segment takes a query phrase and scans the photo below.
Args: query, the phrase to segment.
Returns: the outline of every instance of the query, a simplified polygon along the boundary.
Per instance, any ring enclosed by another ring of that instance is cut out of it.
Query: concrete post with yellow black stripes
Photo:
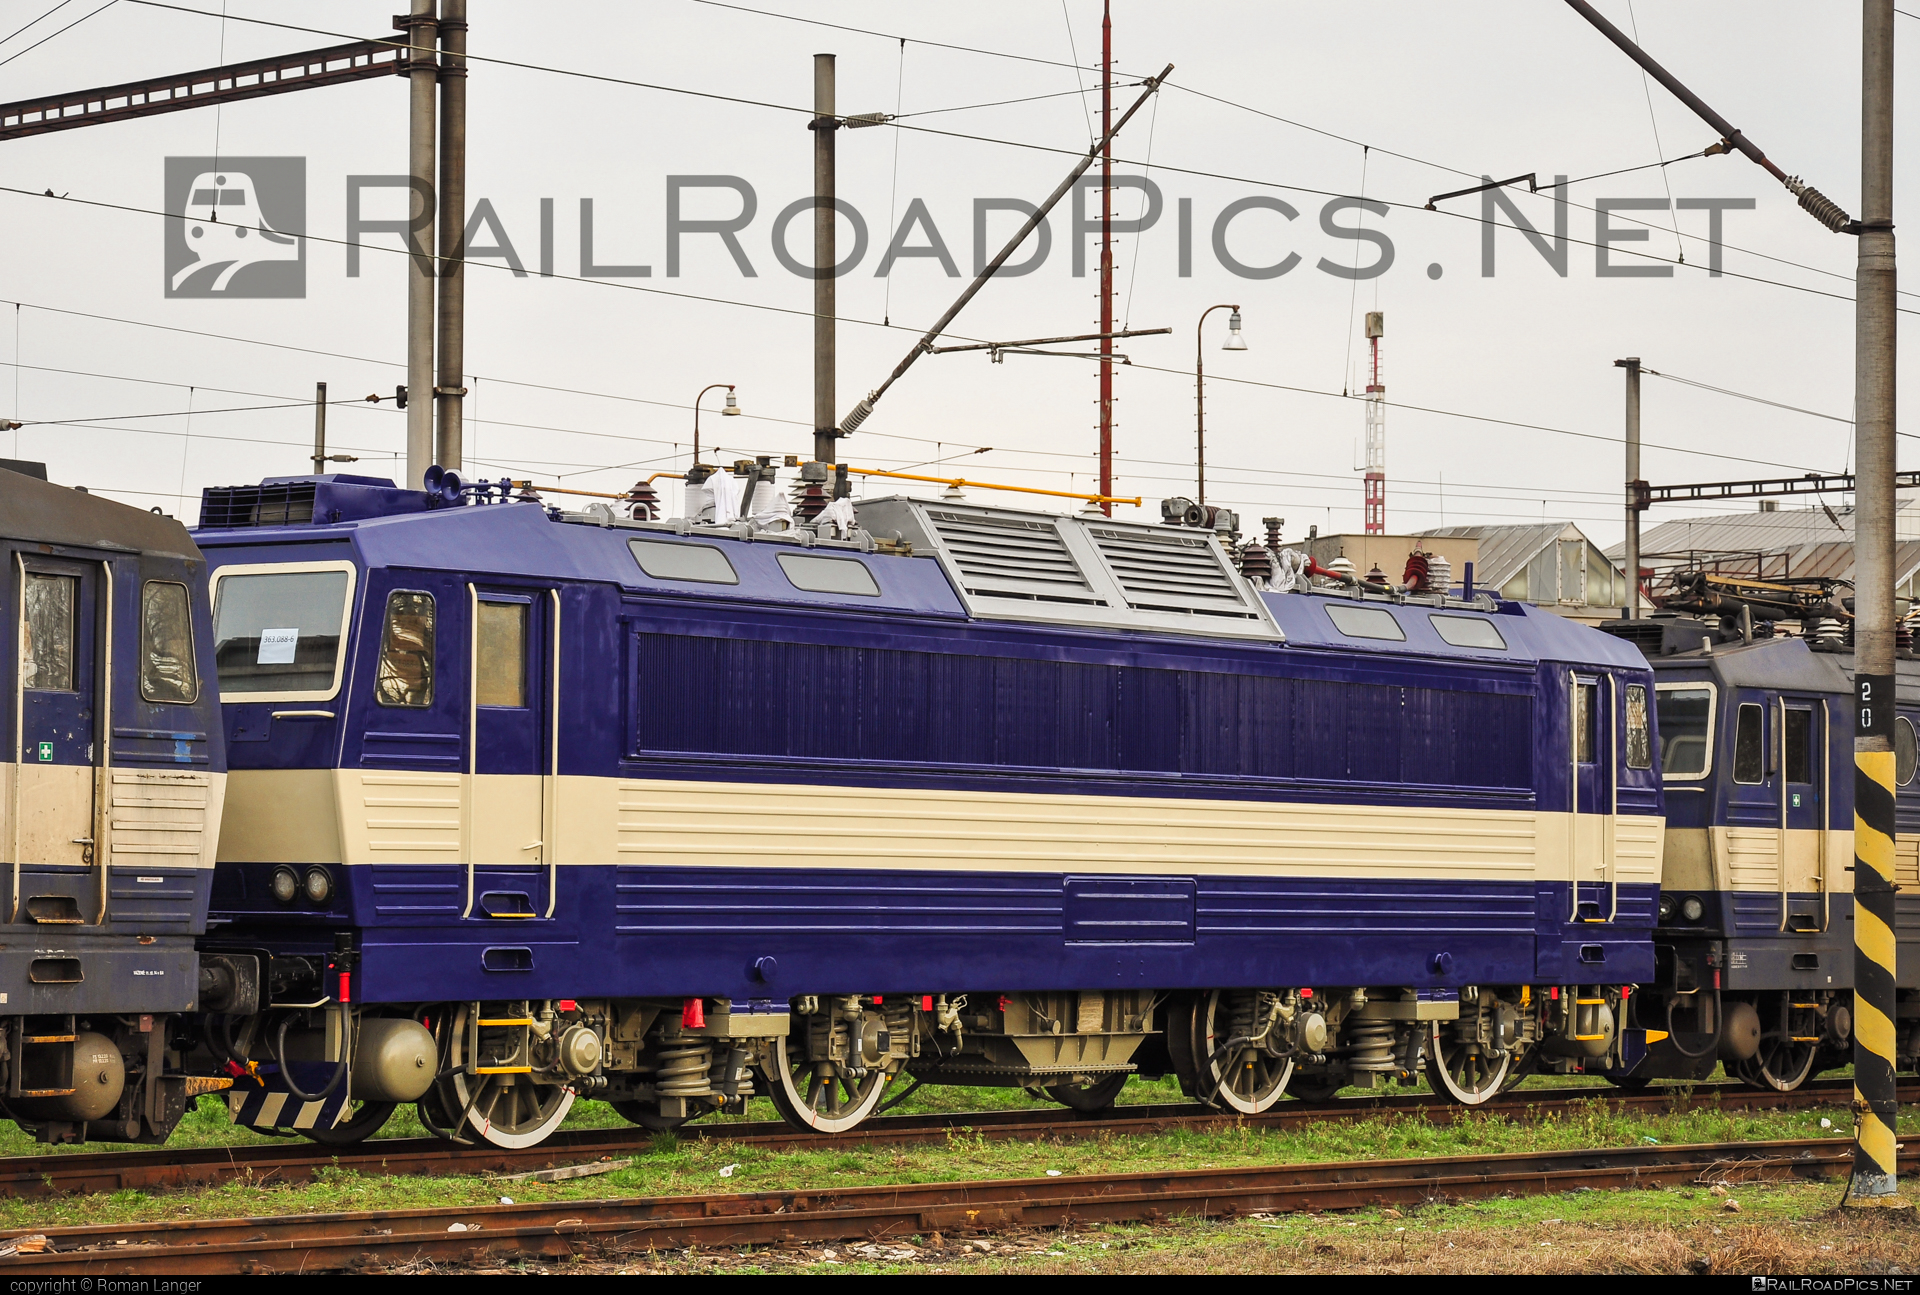
[[[1853,1173],[1846,1205],[1905,1205],[1896,1192],[1895,980],[1894,783],[1895,755],[1890,751],[1857,751],[1855,784],[1854,979],[1855,1091],[1856,1144]],[[1893,708],[1893,677],[1872,678],[1858,675],[1859,733],[1889,727]]]
[[[1892,213],[1894,0],[1863,0],[1861,217],[1851,230],[1859,236],[1856,287],[1856,528],[1855,569],[1856,727],[1854,923],[1855,1162],[1845,1204],[1853,1206],[1904,1205],[1896,1187],[1895,990],[1895,759],[1892,742],[1895,714],[1895,362],[1897,291]]]

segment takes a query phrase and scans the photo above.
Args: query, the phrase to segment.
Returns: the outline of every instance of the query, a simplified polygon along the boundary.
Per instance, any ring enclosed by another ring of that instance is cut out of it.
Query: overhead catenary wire
[[[119,0],[107,0],[106,3],[52,33],[0,60],[0,67],[5,65],[41,46],[94,17],[116,4]]]

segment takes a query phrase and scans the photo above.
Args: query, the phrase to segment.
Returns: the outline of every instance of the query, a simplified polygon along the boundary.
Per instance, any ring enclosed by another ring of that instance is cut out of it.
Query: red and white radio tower
[[[1366,314],[1366,333],[1370,347],[1370,381],[1366,389],[1365,433],[1366,437],[1365,504],[1365,533],[1370,534],[1385,534],[1385,450],[1384,385],[1381,380],[1379,346],[1384,330],[1384,312],[1374,311]]]

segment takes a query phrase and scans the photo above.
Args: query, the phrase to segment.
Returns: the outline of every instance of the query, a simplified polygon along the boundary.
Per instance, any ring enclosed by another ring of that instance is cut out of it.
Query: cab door
[[[1612,813],[1615,791],[1614,769],[1619,757],[1617,684],[1608,676],[1574,673],[1569,674],[1570,740],[1569,756],[1573,789],[1571,862],[1573,883],[1569,921],[1583,923],[1611,921],[1615,907],[1612,880]]]
[[[17,603],[15,700],[17,773],[12,792],[13,856],[9,921],[72,926],[102,920],[102,896],[95,870],[104,853],[97,839],[98,767],[106,751],[100,724],[99,618],[103,607],[101,568],[96,564],[15,553]]]
[[[1778,694],[1743,689],[1728,696],[1729,714],[1723,716],[1731,778],[1725,785],[1724,827],[1713,829],[1723,834],[1726,884],[1730,895],[1729,934],[1777,932],[1785,928],[1784,859],[1788,838],[1788,814],[1792,812],[1791,795],[1782,766],[1785,704]]]
[[[469,585],[470,650],[468,892],[464,917],[493,921],[522,921],[552,917],[556,899],[556,857],[551,841],[553,779],[558,600],[555,591],[493,588]]]
[[[1827,708],[1823,699],[1786,696],[1779,700],[1779,758],[1782,832],[1781,867],[1778,880],[1783,902],[1782,930],[1810,932],[1826,930],[1827,841],[1824,829],[1830,786],[1828,772],[1830,736],[1827,730]]]

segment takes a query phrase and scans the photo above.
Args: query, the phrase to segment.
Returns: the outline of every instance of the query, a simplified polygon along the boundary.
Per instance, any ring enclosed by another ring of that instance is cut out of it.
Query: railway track
[[[230,1147],[54,1154],[0,1158],[0,1195],[15,1197],[191,1187],[248,1177],[255,1181],[305,1182],[321,1169],[346,1167],[387,1175],[511,1174],[627,1156],[648,1147],[656,1134],[637,1128],[564,1130],[533,1148],[462,1147],[436,1139],[377,1139],[353,1148],[329,1149],[303,1139]],[[830,1140],[777,1122],[723,1123],[682,1128],[682,1141],[721,1141],[770,1149],[919,1143],[961,1132],[990,1139],[1072,1140],[1115,1129],[1134,1134],[1236,1123],[1215,1110],[1192,1104],[1119,1106],[1092,1116],[1051,1107],[927,1115],[884,1116]],[[1635,1094],[1609,1087],[1525,1089],[1476,1108],[1461,1108],[1420,1093],[1341,1099],[1324,1103],[1287,1102],[1244,1123],[1254,1128],[1287,1128],[1394,1112],[1449,1124],[1466,1110],[1525,1121],[1572,1100],[1602,1098],[1620,1109],[1663,1112],[1682,1097],[1680,1088],[1657,1088]],[[1846,1103],[1852,1087],[1848,1080],[1820,1080],[1787,1094],[1730,1084],[1698,1084],[1686,1100],[1730,1110],[1782,1109]],[[1920,1102],[1920,1084],[1901,1091],[1901,1102]]]
[[[1852,1146],[1842,1139],[1812,1139],[1102,1175],[386,1211],[46,1229],[47,1250],[0,1259],[15,1280],[87,1275],[137,1274],[141,1277],[382,1269],[422,1263],[747,1246],[770,1246],[974,1231],[1357,1207],[1591,1189],[1642,1188],[1730,1178],[1735,1181],[1821,1179],[1843,1174],[1851,1162]],[[1900,1172],[1920,1171],[1920,1147],[1899,1153]]]

